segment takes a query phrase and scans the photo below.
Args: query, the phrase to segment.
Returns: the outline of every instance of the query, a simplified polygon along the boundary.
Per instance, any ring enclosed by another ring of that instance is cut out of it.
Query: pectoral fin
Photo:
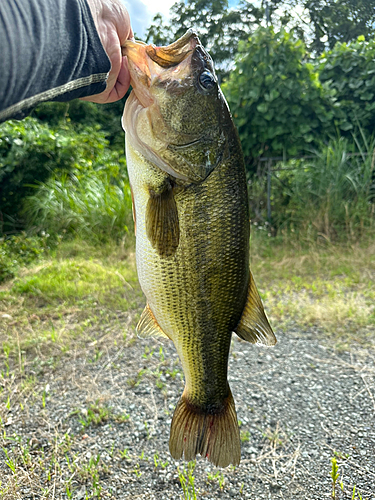
[[[146,233],[149,240],[161,257],[172,257],[176,251],[179,244],[179,224],[178,213],[172,186],[168,185],[159,195],[150,190],[150,196],[146,210]]]
[[[164,337],[169,338],[164,332],[158,323],[148,304],[147,304],[142,313],[139,321],[136,328],[138,336],[142,337],[153,336],[160,336]]]
[[[136,219],[135,204],[133,190],[131,184],[130,187],[131,191],[132,205],[132,212],[134,224],[134,231],[136,237],[136,231],[137,233],[136,226]]]
[[[253,343],[261,344],[269,346],[275,345],[277,341],[270,325],[264,311],[263,305],[254,281],[252,274],[250,272],[250,281],[248,291],[247,301],[239,323],[235,330],[238,336],[244,340]]]

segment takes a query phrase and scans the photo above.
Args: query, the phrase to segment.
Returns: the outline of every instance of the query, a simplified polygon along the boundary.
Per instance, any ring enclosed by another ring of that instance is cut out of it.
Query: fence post
[[[268,159],[267,166],[267,219],[269,224],[271,225],[271,167],[272,161]]]

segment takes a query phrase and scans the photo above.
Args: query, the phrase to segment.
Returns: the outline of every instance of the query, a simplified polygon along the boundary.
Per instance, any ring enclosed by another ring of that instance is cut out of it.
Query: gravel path
[[[332,497],[331,458],[336,456],[344,491],[337,484],[337,499],[351,499],[354,485],[364,500],[375,500],[375,351],[358,348],[348,352],[338,352],[314,332],[299,332],[295,329],[287,334],[278,333],[278,344],[273,348],[265,349],[234,339],[230,356],[229,379],[236,405],[242,439],[242,461],[237,468],[217,469],[199,457],[193,474],[197,499],[296,499],[319,500]],[[12,498],[42,498],[38,485],[50,488],[46,498],[66,498],[85,499],[98,492],[101,498],[132,499],[179,499],[183,494],[178,474],[187,476],[187,466],[173,461],[168,451],[169,428],[174,408],[183,388],[183,377],[174,346],[166,341],[153,339],[137,340],[126,347],[106,349],[106,339],[97,344],[95,353],[91,350],[92,357],[75,352],[54,370],[47,367],[38,377],[44,390],[18,414],[13,410],[6,423],[7,435],[17,434],[29,441],[30,455],[35,462],[42,459],[50,465],[33,476],[30,467],[28,471],[29,482],[23,481]],[[0,458],[0,476],[6,484],[12,473]]]

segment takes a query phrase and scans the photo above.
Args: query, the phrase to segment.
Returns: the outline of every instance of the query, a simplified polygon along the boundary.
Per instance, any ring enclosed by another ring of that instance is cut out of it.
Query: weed
[[[195,488],[195,478],[193,474],[196,464],[196,460],[188,462],[187,467],[184,464],[182,472],[179,466],[177,469],[178,471],[178,475],[183,492],[184,496],[184,500],[197,500]]]
[[[144,350],[144,354],[143,352],[142,357],[145,359],[149,359],[153,356],[154,352],[154,349],[151,349],[147,346],[145,346]]]
[[[146,369],[140,369],[138,373],[137,374],[136,378],[129,378],[127,381],[128,385],[131,387],[135,387],[139,385],[142,379],[142,378],[146,371]]]
[[[159,459],[159,454],[156,452],[153,457],[155,469],[159,466],[160,466],[164,469],[165,468],[169,465],[169,461],[167,460],[164,462],[160,460]]]
[[[99,350],[101,349],[96,348],[95,351],[94,357],[88,360],[90,364],[91,363],[97,363],[95,362],[99,361],[103,354],[103,351]]]
[[[334,456],[331,460],[332,466],[330,476],[331,474],[332,484],[332,499],[336,500],[335,499],[337,498],[336,493],[336,484],[339,477],[339,467],[337,463],[337,461],[335,457]]]
[[[250,440],[250,436],[251,436],[250,432],[248,431],[241,430],[240,433],[240,438],[242,442],[248,442]]]
[[[92,424],[97,425],[102,425],[109,419],[110,415],[110,408],[104,407],[100,405],[99,401],[98,399],[95,403],[88,408],[86,418],[80,416],[79,420],[82,425],[83,429],[84,429]]]
[[[215,480],[217,480],[219,487],[220,490],[223,491],[225,484],[225,480],[224,476],[222,472],[219,471],[215,473],[217,474],[209,473],[208,472],[207,477],[208,481],[215,482]]]
[[[17,464],[15,460],[9,456],[9,453],[7,449],[3,447],[2,448],[2,449],[6,457],[5,464],[10,468],[14,475],[16,472],[16,466]]]
[[[120,454],[121,459],[130,459],[130,454],[129,456],[128,450],[126,447],[124,450],[119,452]]]
[[[181,374],[181,371],[178,369],[177,368],[172,370],[168,368],[166,368],[165,373],[171,377],[173,379],[175,378],[177,374]]]
[[[140,467],[138,463],[137,463],[134,469],[133,468],[133,473],[135,474],[137,478],[140,478],[142,474],[141,470],[140,472]]]
[[[114,416],[114,420],[118,423],[124,423],[130,420],[130,415],[128,414],[119,414]]]
[[[268,427],[264,433],[263,431],[263,437],[269,440],[271,447],[275,449],[283,444],[282,432],[280,428],[278,422],[274,430],[269,428]]]

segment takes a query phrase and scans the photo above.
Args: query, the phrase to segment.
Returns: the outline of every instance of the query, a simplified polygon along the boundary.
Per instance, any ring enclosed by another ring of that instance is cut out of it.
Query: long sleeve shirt
[[[22,119],[40,102],[53,100],[66,101],[103,92],[106,88],[106,79],[111,66],[110,61],[102,45],[93,20],[90,9],[85,0],[0,0],[0,122],[12,118]]]

